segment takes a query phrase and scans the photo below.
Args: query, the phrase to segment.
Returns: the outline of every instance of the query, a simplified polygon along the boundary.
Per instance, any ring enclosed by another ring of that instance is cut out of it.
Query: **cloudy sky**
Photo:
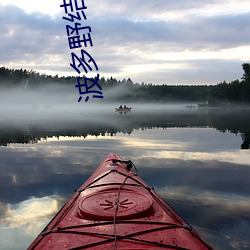
[[[91,35],[93,46],[88,45],[85,49],[95,60],[99,68],[100,76],[108,77],[112,76],[121,80],[129,77],[135,82],[144,82],[156,84],[215,84],[225,80],[229,81],[242,78],[242,63],[250,61],[250,0],[244,0],[227,0],[179,0],[175,1],[165,0],[128,0],[124,1],[116,0],[85,0],[86,9],[85,14],[88,20],[82,20],[82,26],[90,26],[92,30]],[[66,25],[71,23],[61,18],[65,15],[64,8],[59,8],[64,0],[45,0],[41,1],[21,0],[0,0],[0,66],[11,68],[33,69],[37,72],[61,76],[65,75],[78,75],[71,66],[71,51],[80,56],[80,49],[69,49]]]

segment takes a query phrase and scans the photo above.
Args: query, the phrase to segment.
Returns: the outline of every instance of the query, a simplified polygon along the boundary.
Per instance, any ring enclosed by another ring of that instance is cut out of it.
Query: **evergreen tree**
[[[248,82],[250,82],[250,64],[249,63],[245,63],[241,65],[243,66],[242,67],[244,72],[243,77],[242,76],[243,81]]]

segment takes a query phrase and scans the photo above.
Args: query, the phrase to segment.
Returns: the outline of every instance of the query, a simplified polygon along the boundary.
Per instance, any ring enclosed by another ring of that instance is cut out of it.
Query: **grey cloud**
[[[17,62],[25,61],[28,65],[30,62],[45,63],[46,55],[50,54],[60,54],[67,45],[67,39],[61,39],[65,31],[65,27],[62,21],[38,12],[34,12],[30,14],[26,13],[21,9],[15,6],[8,5],[0,8],[0,27],[1,31],[0,36],[1,41],[0,48],[1,57],[0,62],[1,64],[5,65],[11,62]]]
[[[176,2],[159,0],[139,2],[130,0],[126,2],[115,3],[111,0],[99,3],[95,1],[88,3],[86,26],[91,26],[92,30],[93,48],[89,48],[90,53],[96,61],[100,69],[108,73],[121,74],[124,65],[153,64],[163,64],[160,60],[145,58],[144,53],[151,54],[165,52],[200,51],[201,49],[214,50],[236,47],[249,44],[250,36],[249,24],[250,18],[250,13],[232,15],[202,16],[196,15],[188,20],[165,20],[149,19],[150,15],[174,10],[183,11],[201,7],[214,2],[208,1],[180,1]],[[54,17],[37,12],[29,14],[16,6],[1,6],[0,13],[0,37],[1,41],[0,48],[1,57],[0,63],[5,65],[11,62],[24,62],[36,64],[35,70],[43,69],[67,72],[71,71],[69,64],[71,59],[65,26],[68,21],[62,20],[63,13]],[[159,82],[156,78],[169,79],[176,78],[177,74],[184,82],[192,80],[198,81],[200,77],[199,71],[208,72],[208,67],[215,73],[213,83],[223,80],[225,71],[212,68],[208,65],[211,61],[209,59],[201,61],[182,61],[194,67],[198,72],[192,71],[188,68],[166,70],[157,72],[143,72],[143,78],[138,74],[135,81],[147,81],[154,82],[154,78]],[[217,59],[216,63],[225,65],[225,69],[229,68],[233,63]],[[57,63],[51,60],[52,55],[58,58]],[[211,78],[211,72],[206,74]],[[208,82],[206,77],[202,82]],[[234,64],[241,64],[241,62],[234,62]],[[181,61],[172,61],[173,64]],[[232,76],[231,80],[237,78]],[[134,77],[130,75],[125,77]]]
[[[169,0],[141,1],[136,1],[132,0],[122,1],[119,2],[114,0],[106,0],[101,2],[94,0],[87,4],[88,9],[89,13],[90,8],[94,12],[93,16],[104,16],[107,12],[112,13],[112,17],[118,17],[122,16],[124,17],[128,16],[137,17],[143,16],[144,18],[152,16],[152,14],[159,14],[164,13],[170,11],[184,11],[192,9],[198,9],[207,5],[208,4],[218,3],[218,1],[212,0],[214,1],[205,0],[201,1],[197,0],[188,0],[190,1],[183,0],[173,1]]]
[[[107,18],[103,18],[93,23],[93,27],[95,27],[95,31],[99,36],[99,34],[104,36],[104,38],[108,39],[108,42],[122,43],[125,44],[130,43],[132,44],[136,42],[144,42],[144,43],[162,40],[167,42],[168,41],[174,41],[176,37],[174,25],[161,21],[150,21],[144,22],[142,21],[138,22],[130,20],[123,18],[113,19]]]
[[[242,42],[241,32],[245,30],[245,41],[249,40],[246,31],[249,29],[247,25],[250,20],[250,14],[242,14],[244,15],[215,17],[209,18],[196,18],[187,23],[163,21],[135,21],[128,17],[112,17],[108,16],[91,18],[89,23],[93,23],[93,27],[96,37],[111,45],[123,43],[134,43],[134,41],[145,42],[163,41],[165,43],[169,42],[178,44],[184,44],[188,46],[199,43],[213,43]],[[46,36],[51,36],[51,38],[55,35],[61,36],[66,38],[65,22],[59,16],[55,18],[39,13],[34,13],[28,14],[19,8],[12,6],[7,6],[2,8],[1,15],[1,29],[6,32],[14,28],[17,33],[25,33],[24,38],[31,40],[36,35],[37,39],[42,39]],[[27,32],[34,32],[33,36]],[[11,13],[10,15],[6,13]]]
[[[250,23],[250,12],[245,14],[233,15],[225,15],[212,17],[194,18],[191,23],[184,26],[183,27],[184,34],[189,45],[194,44],[194,45],[200,43],[204,44],[203,47],[208,45],[214,48],[228,48],[240,46],[249,44],[250,34],[249,21]]]
[[[8,5],[4,6],[1,6],[0,13],[0,17],[1,27],[19,28],[23,31],[21,28],[24,27],[29,30],[35,31],[39,30],[48,33],[54,32],[54,28],[59,28],[59,24],[57,20],[46,14],[45,14],[38,12],[33,12],[29,14],[27,13],[22,9],[13,5]]]
[[[215,17],[198,17],[194,18],[188,22],[182,22],[178,21],[174,22],[160,20],[156,21],[151,20],[145,21],[136,21],[121,17],[114,18],[106,17],[95,18],[91,22],[99,39],[103,39],[103,41],[112,45],[117,44],[133,44],[137,42],[146,43],[158,42],[161,41],[166,44],[170,43],[174,43],[182,48],[196,49],[212,47],[213,48],[221,48],[245,45],[249,43],[250,35],[250,29],[248,24],[250,21],[250,13],[247,14],[219,16]]]

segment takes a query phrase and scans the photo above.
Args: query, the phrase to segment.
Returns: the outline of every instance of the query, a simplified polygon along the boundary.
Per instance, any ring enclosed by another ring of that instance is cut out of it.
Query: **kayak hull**
[[[110,153],[104,161],[99,166],[89,179],[76,191],[72,197],[38,236],[28,249],[131,249],[213,249],[203,241],[197,232],[183,219],[150,187],[130,168],[134,165],[129,161],[124,161],[115,153]]]

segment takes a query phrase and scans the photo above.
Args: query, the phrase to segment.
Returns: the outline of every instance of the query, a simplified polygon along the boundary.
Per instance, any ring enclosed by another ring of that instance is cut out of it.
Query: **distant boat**
[[[120,108],[115,108],[115,111],[118,112],[122,112],[126,113],[131,112],[132,107],[131,109],[131,107],[127,107],[123,108],[119,107]]]

